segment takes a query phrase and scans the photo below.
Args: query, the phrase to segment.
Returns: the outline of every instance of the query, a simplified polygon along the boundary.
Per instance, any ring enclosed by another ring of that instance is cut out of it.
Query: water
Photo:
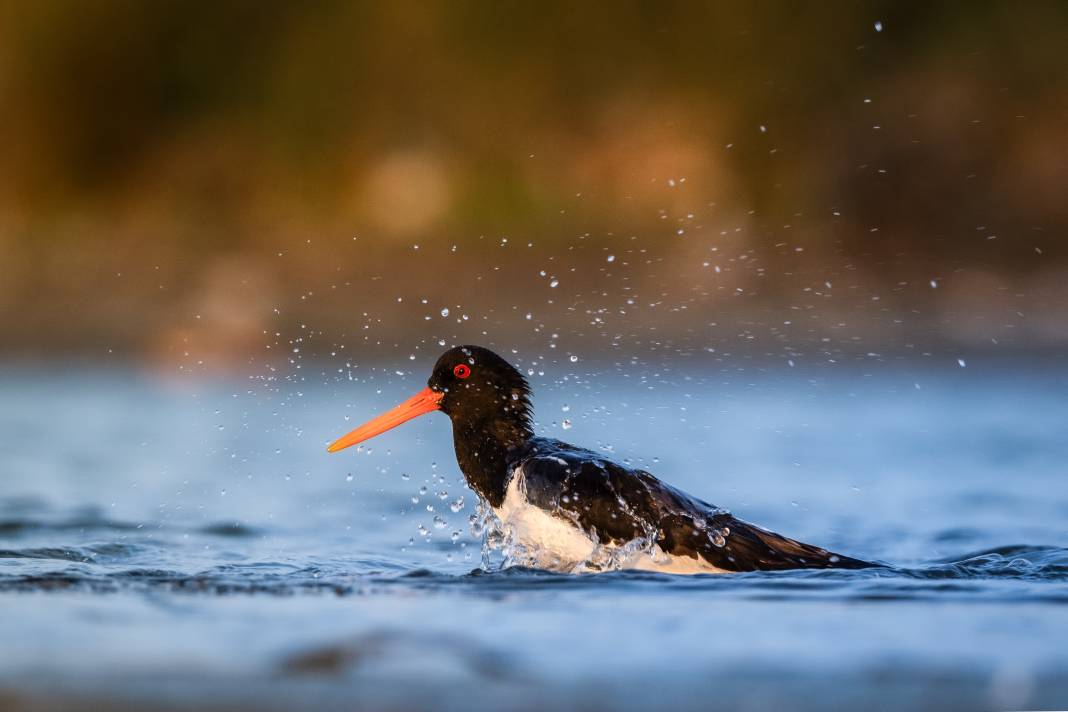
[[[649,707],[960,709],[1068,707],[1068,486],[1068,373],[1055,364],[880,365],[876,368],[622,372],[586,359],[534,380],[539,431],[624,458],[745,519],[843,553],[890,564],[886,569],[685,577],[625,572],[572,577],[527,570],[479,571],[483,552],[466,523],[477,501],[456,472],[447,418],[432,414],[350,452],[326,455],[326,442],[423,385],[386,367],[363,383],[306,375],[306,380],[164,378],[134,371],[4,368],[0,382],[0,707],[233,709],[471,707],[616,709]]]

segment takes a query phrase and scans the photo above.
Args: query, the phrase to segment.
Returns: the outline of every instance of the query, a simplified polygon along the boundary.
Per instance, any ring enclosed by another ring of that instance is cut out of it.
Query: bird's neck
[[[500,507],[504,499],[509,477],[509,453],[523,446],[533,435],[528,424],[505,418],[488,418],[480,421],[453,422],[454,442],[457,461],[469,485],[494,508]]]

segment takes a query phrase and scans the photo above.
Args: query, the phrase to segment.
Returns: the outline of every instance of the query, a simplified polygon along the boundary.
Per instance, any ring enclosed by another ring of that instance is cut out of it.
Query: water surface
[[[326,455],[327,441],[422,386],[419,376],[378,369],[362,381],[316,372],[288,379],[161,377],[135,371],[5,368],[0,376],[0,704],[31,709],[55,706],[283,709],[312,704],[326,708],[431,706],[442,709],[559,707],[616,709],[647,706],[765,708],[979,709],[1068,706],[1068,549],[1068,373],[1054,364],[1006,363],[944,367],[879,364],[872,368],[626,372],[602,364],[534,378],[539,430],[647,468],[671,483],[753,522],[887,567],[860,571],[812,571],[687,577],[625,572],[571,577],[526,570],[484,571],[481,544],[468,531],[475,500],[456,470],[447,418],[433,414],[380,438],[360,451]]]

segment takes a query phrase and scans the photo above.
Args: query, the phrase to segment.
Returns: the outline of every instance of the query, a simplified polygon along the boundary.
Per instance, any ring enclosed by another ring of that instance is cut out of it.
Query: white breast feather
[[[564,515],[555,515],[530,503],[526,495],[525,476],[521,467],[516,469],[506,491],[505,499],[500,507],[493,510],[507,531],[513,544],[521,546],[531,564],[539,568],[569,573],[584,569],[584,565],[598,552],[599,544],[592,537]],[[668,554],[655,545],[651,550],[638,551],[622,561],[621,568],[678,574],[727,573],[702,559]]]

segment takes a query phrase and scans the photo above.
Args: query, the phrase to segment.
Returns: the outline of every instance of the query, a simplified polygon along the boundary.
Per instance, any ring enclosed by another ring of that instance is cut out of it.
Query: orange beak
[[[328,448],[328,452],[335,452],[360,443],[398,426],[407,421],[424,414],[440,409],[440,402],[445,394],[426,388],[390,410],[376,417],[335,441]]]

